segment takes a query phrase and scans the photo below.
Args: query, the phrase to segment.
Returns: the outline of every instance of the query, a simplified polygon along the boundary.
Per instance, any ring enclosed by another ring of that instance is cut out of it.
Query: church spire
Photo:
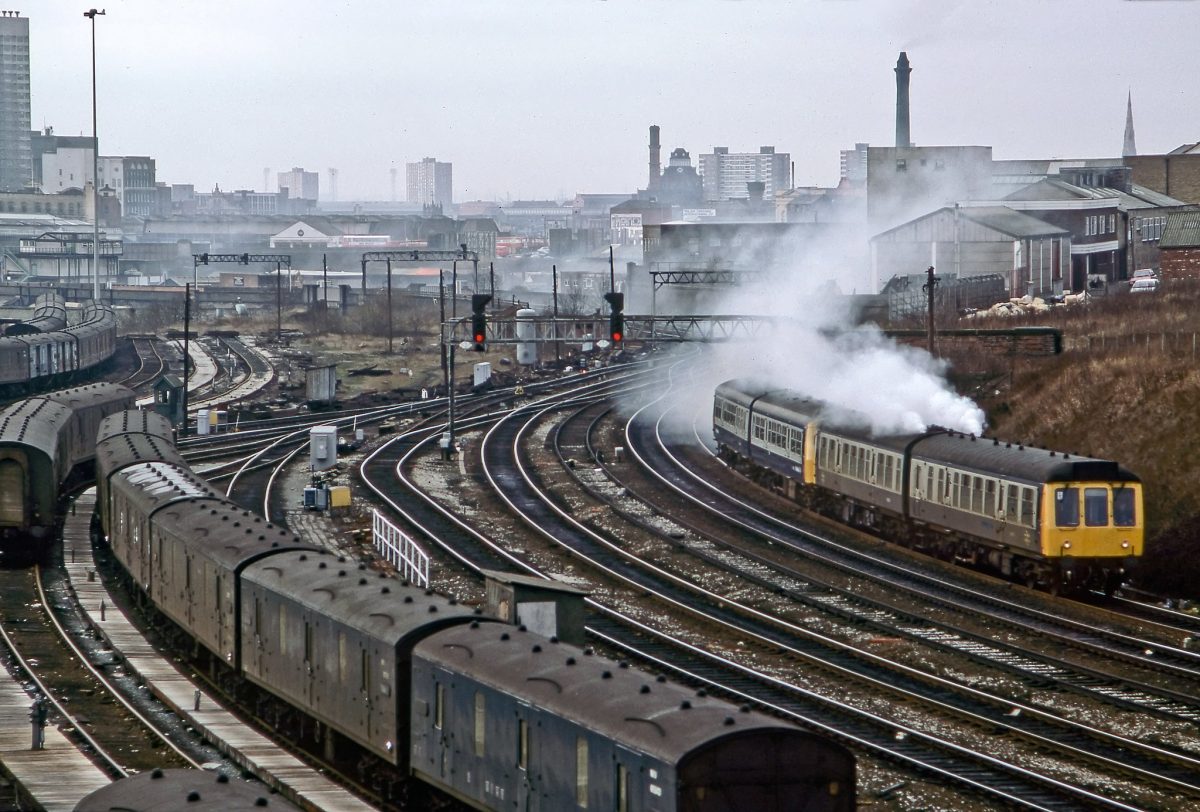
[[[1123,157],[1133,156],[1137,155],[1134,130],[1131,96],[1131,90],[1127,98],[1127,116],[1124,136]]]

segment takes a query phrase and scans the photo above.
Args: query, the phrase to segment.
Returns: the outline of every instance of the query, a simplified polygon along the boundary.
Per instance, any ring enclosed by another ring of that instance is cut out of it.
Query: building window
[[[906,171],[907,167],[906,159],[896,159],[896,171]]]

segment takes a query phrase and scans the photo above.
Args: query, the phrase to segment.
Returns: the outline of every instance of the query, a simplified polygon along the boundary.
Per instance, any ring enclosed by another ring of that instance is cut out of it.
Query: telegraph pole
[[[934,274],[935,268],[931,265],[927,270],[927,280],[922,289],[927,293],[927,328],[928,350],[929,354],[936,357],[935,330],[935,290],[939,281]]]

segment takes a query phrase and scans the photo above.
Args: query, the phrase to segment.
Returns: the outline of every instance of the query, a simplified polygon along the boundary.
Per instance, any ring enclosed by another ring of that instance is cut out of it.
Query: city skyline
[[[796,185],[834,185],[838,179],[839,152],[861,141],[885,147],[894,144],[895,61],[902,49],[912,62],[912,140],[919,145],[991,145],[996,158],[1120,157],[1127,96],[1131,92],[1140,153],[1159,153],[1199,140],[1200,89],[1179,79],[1191,61],[1189,38],[1200,22],[1200,2],[1127,0],[983,3],[854,1],[796,2],[702,0],[638,4],[629,0],[511,4],[480,0],[449,7],[420,4],[269,2],[250,4],[116,0],[96,22],[99,135],[102,155],[149,155],[157,161],[159,181],[195,184],[198,190],[260,188],[265,167],[275,173],[296,166],[321,173],[323,190],[330,166],[338,169],[339,200],[391,198],[391,170],[431,155],[454,164],[454,200],[569,197],[579,192],[631,192],[646,185],[648,126],[661,126],[663,154],[682,146],[697,160],[718,145],[746,153],[768,144],[793,156]],[[82,8],[58,3],[20,11],[30,19],[31,126],[65,135],[90,134],[90,27]]]

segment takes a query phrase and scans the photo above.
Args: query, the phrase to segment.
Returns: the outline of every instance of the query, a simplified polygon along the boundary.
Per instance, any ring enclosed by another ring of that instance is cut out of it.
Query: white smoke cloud
[[[710,308],[693,311],[776,317],[776,327],[751,342],[739,341],[713,344],[703,356],[702,369],[693,374],[709,397],[717,384],[731,378],[748,377],[792,390],[826,404],[855,422],[865,419],[877,435],[923,431],[933,425],[978,435],[984,430],[984,413],[973,401],[954,392],[945,378],[946,364],[920,349],[898,345],[876,328],[852,326],[846,298],[838,295],[825,270],[842,266],[834,254],[811,245],[777,265],[778,270],[759,284],[736,287],[711,294]]]

